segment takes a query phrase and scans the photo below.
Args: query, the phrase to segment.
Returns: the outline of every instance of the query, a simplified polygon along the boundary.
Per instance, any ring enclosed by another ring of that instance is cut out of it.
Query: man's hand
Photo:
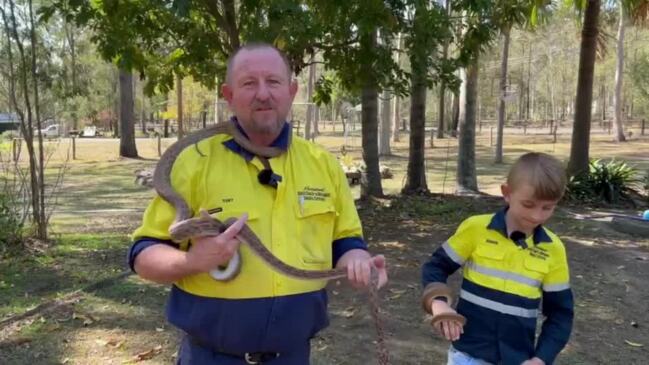
[[[545,362],[539,358],[538,357],[534,357],[534,358],[527,360],[520,365],[545,365]]]
[[[386,268],[386,261],[384,255],[379,255],[372,257],[370,255],[366,250],[355,249],[347,252],[339,259],[337,267],[347,267],[347,277],[351,285],[357,288],[365,288],[369,285],[370,279],[370,273],[372,264],[378,271],[378,284],[379,288],[383,287],[387,282],[388,280]]]
[[[192,245],[187,253],[187,264],[194,272],[207,272],[216,268],[227,264],[237,251],[240,244],[239,240],[235,238],[239,233],[245,224],[248,216],[244,214],[231,225],[222,233],[216,236],[194,237]]]
[[[435,328],[443,337],[450,341],[454,341],[458,340],[463,332],[463,327],[458,323],[454,321],[447,320],[443,320],[438,322]],[[447,302],[440,300],[433,300],[431,304],[431,313],[434,315],[449,313],[457,313]]]

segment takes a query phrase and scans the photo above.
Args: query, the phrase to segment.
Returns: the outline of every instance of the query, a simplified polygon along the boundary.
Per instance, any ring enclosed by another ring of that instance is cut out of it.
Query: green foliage
[[[23,228],[21,219],[15,205],[15,197],[12,197],[11,192],[6,189],[0,192],[0,254],[20,244],[22,240],[22,230]],[[8,185],[2,184],[6,187]]]
[[[637,170],[623,161],[611,160],[607,162],[597,159],[590,162],[588,172],[571,177],[568,183],[566,196],[568,199],[585,202],[599,202],[604,201],[610,203],[617,203],[622,199],[627,197],[627,193],[633,189],[637,182],[636,176]]]
[[[210,1],[172,0],[156,1],[134,0],[117,1],[109,0],[57,0],[43,10],[43,18],[51,17],[58,12],[81,27],[93,29],[93,41],[104,59],[117,64],[120,68],[137,72],[147,81],[146,94],[165,93],[173,89],[176,75],[191,77],[210,89],[215,89],[217,77],[223,81],[227,57],[242,43],[253,41],[263,41],[272,43],[284,50],[298,73],[304,65],[304,56],[313,52],[314,34],[309,10],[301,2],[294,0],[236,1]]]
[[[644,177],[643,178],[642,183],[645,195],[646,195],[649,200],[649,171],[648,169]]]
[[[0,140],[5,141],[9,141],[13,139],[13,138],[17,138],[20,137],[20,132],[16,130],[8,130],[0,134]]]
[[[629,72],[632,76],[630,79],[635,89],[641,97],[643,99],[647,102],[649,102],[649,52],[643,52],[637,56],[640,57],[634,57],[630,62],[629,68]]]

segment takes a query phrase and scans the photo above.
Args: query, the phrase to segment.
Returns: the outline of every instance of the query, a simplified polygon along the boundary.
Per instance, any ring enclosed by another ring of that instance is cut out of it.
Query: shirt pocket
[[[308,269],[330,269],[332,265],[332,243],[336,217],[337,213],[333,204],[329,201],[312,201],[308,200],[295,205],[296,224],[295,225],[295,235],[299,252],[299,259]]]
[[[499,290],[504,290],[505,286],[505,259],[506,253],[501,247],[495,246],[496,247],[482,245],[478,245],[473,253],[471,262],[468,263],[468,269],[472,271],[474,275],[471,275],[477,284]]]
[[[542,283],[544,278],[549,272],[549,265],[546,261],[536,258],[530,257],[526,257],[524,261],[525,272],[525,276],[529,277],[539,282],[539,287]]]

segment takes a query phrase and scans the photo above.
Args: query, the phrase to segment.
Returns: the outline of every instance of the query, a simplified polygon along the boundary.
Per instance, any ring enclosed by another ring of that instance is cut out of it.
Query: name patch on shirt
[[[324,201],[332,195],[323,188],[319,188],[306,186],[302,191],[298,191],[298,196],[302,198],[299,199],[306,201],[310,200],[313,201]]]
[[[537,246],[533,246],[535,247],[530,247],[528,250],[530,254],[530,256],[544,260],[548,259],[549,255],[546,250]]]

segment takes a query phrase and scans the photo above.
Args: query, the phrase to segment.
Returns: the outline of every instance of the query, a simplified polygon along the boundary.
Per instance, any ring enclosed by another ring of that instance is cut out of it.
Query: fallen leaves
[[[152,359],[154,357],[162,352],[162,347],[163,346],[159,345],[149,350],[139,353],[132,358],[131,361],[134,362],[139,362]]]
[[[108,347],[113,349],[117,349],[122,347],[125,341],[121,341],[116,339],[112,339],[108,340],[99,339],[94,341],[99,345],[103,347]]]
[[[644,345],[640,343],[633,342],[625,339],[624,342],[630,346],[635,347],[643,347]]]
[[[344,310],[341,313],[342,316],[346,318],[350,318],[354,316],[356,314],[357,310],[358,309],[352,306],[351,306],[349,307],[348,307]]]
[[[73,312],[72,319],[78,320],[82,320],[84,322],[82,322],[84,326],[88,326],[96,322],[98,322],[98,319],[89,314],[84,314]]]

